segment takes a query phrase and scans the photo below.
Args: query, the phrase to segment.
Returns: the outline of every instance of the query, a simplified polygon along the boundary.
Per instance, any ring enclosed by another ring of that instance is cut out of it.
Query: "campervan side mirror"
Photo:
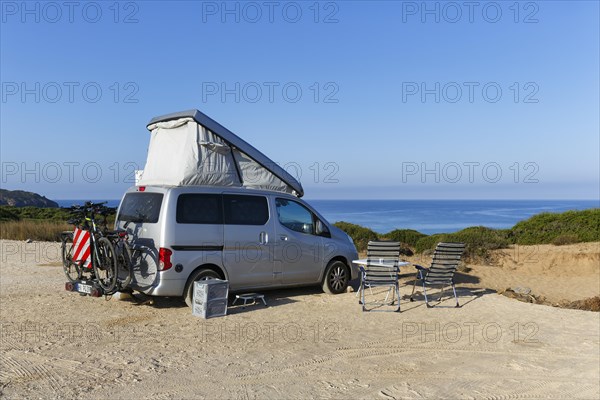
[[[320,236],[330,237],[330,233],[328,228],[319,220],[317,220],[316,223],[316,234]]]

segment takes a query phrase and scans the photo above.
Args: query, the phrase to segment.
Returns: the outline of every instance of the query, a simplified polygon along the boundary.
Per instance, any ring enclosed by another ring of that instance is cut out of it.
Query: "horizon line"
[[[598,201],[600,204],[600,199],[596,198],[558,198],[554,199],[534,198],[484,198],[480,199],[466,198],[438,198],[434,199],[428,198],[383,198],[361,198],[357,199],[339,198],[307,198],[303,196],[302,200],[320,200],[343,201]],[[52,199],[47,197],[49,199],[55,201],[61,201],[72,200],[83,201],[90,200],[90,197],[86,198],[62,198],[60,199],[56,198]],[[106,197],[94,197],[95,200],[102,199],[106,199]],[[121,200],[121,198],[111,198],[107,200]]]

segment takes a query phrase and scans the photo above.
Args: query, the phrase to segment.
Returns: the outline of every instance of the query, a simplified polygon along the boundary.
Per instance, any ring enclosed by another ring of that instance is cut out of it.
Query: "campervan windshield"
[[[158,222],[160,210],[163,198],[163,193],[151,193],[137,192],[126,194],[122,202],[119,214],[117,219],[120,221],[126,221],[138,223],[154,223]]]

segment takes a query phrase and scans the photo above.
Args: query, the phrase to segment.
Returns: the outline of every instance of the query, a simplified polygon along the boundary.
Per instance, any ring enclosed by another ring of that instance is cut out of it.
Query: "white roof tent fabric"
[[[301,198],[304,194],[302,186],[294,177],[262,153],[220,124],[198,110],[190,110],[153,118],[147,127],[151,134],[146,165],[138,181],[138,186],[153,185],[178,186],[195,185],[226,186],[239,186],[291,193]]]

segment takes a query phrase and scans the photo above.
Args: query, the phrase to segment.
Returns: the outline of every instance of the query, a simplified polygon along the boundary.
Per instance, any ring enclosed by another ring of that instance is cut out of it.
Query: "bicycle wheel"
[[[130,284],[132,277],[132,254],[131,249],[128,243],[122,240],[117,246],[117,258],[118,272],[117,277],[119,284],[119,288],[126,288]]]
[[[65,274],[67,278],[70,282],[74,282],[80,278],[80,268],[77,262],[72,259],[73,241],[73,236],[72,232],[68,232],[63,234],[61,239],[62,243],[61,245],[61,249],[63,268]]]
[[[101,288],[104,290],[105,294],[110,294],[115,289],[117,278],[117,260],[114,247],[110,241],[106,237],[101,237],[96,241],[97,252],[94,256],[94,263],[93,267],[95,275]]]

